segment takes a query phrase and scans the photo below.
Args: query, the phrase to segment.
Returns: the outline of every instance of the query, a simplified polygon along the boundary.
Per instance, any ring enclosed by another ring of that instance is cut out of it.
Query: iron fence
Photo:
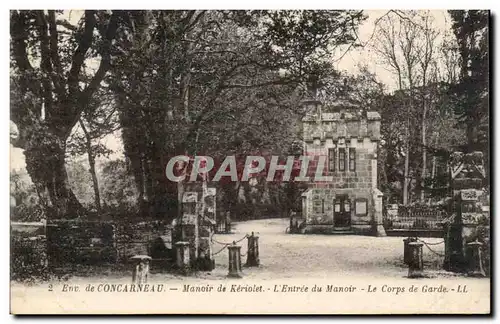
[[[442,224],[443,220],[447,217],[447,213],[442,209],[434,207],[399,206],[397,213],[390,214],[386,213],[384,216],[384,225],[387,230],[443,230]]]

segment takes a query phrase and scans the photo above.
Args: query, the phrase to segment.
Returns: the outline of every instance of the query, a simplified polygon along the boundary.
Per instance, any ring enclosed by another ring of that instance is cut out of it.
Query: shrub
[[[34,282],[38,280],[48,280],[49,276],[46,249],[46,240],[45,236],[40,236],[28,238],[11,235],[11,280],[14,280],[26,282]]]
[[[385,229],[392,229],[393,227],[393,221],[389,219],[385,218],[383,220],[383,225]]]

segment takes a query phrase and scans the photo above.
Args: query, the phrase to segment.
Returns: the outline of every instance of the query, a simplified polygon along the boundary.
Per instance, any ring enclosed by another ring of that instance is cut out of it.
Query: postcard
[[[489,10],[159,10],[10,10],[10,310],[12,314],[299,314],[353,315],[362,314],[491,314],[489,54]]]

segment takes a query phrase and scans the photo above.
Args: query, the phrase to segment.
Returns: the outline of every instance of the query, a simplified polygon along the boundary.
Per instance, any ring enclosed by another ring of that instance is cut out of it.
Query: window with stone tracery
[[[336,165],[336,150],[335,148],[331,148],[328,150],[329,166],[329,171],[335,171]]]
[[[349,171],[355,171],[356,169],[356,161],[355,163],[356,149],[354,148],[349,148]]]
[[[345,171],[346,167],[346,149],[344,148],[339,148],[339,171]]]

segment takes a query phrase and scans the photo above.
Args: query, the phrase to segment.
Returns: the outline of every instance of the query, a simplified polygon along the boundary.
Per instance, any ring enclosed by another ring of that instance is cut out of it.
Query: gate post
[[[383,204],[382,202],[383,194],[380,190],[376,188],[372,188],[373,192],[372,193],[372,200],[373,206],[372,208],[373,212],[372,221],[374,228],[375,236],[379,237],[383,237],[387,236],[385,229],[383,225]],[[376,169],[376,161],[374,158],[372,161],[372,170]]]
[[[468,276],[475,277],[485,277],[486,275],[482,263],[483,262],[482,257],[482,253],[481,248],[483,244],[476,239],[476,241],[467,243],[467,247],[468,247],[470,251],[469,268]]]
[[[418,241],[416,237],[409,237],[405,239],[403,239],[404,245],[404,258],[403,256],[404,264],[408,265],[410,261],[411,256],[410,254],[409,243]]]
[[[408,278],[419,278],[424,277],[423,270],[423,259],[422,252],[423,254],[422,248],[423,244],[418,242],[412,242],[408,244],[410,257],[408,266],[409,264]]]
[[[134,284],[143,284],[147,283],[147,281],[149,273],[149,264],[152,259],[152,258],[146,255],[135,255],[130,259],[133,263],[134,269],[133,267],[132,282]]]
[[[228,255],[229,255],[228,268],[228,277],[236,278],[240,278],[242,277],[241,272],[241,246],[236,245],[236,244],[233,240],[233,244],[227,247],[229,252]]]
[[[259,246],[258,241],[259,237],[254,235],[254,232],[252,232],[251,236],[247,236],[248,244],[247,257],[246,266],[248,267],[259,266],[260,262],[259,255]]]
[[[177,268],[186,273],[189,271],[190,263],[190,259],[189,242],[180,241],[175,243],[176,251],[176,264]]]
[[[451,156],[450,174],[451,178],[451,186],[453,194],[452,216],[446,223],[445,246],[445,255],[444,266],[445,270],[457,272],[467,272],[470,268],[468,254],[468,242],[476,239],[476,234],[479,226],[484,226],[488,229],[485,235],[489,235],[489,215],[483,214],[482,209],[483,184],[486,174],[483,165],[484,161],[482,152],[474,152],[465,154],[461,152],[454,152]]]

